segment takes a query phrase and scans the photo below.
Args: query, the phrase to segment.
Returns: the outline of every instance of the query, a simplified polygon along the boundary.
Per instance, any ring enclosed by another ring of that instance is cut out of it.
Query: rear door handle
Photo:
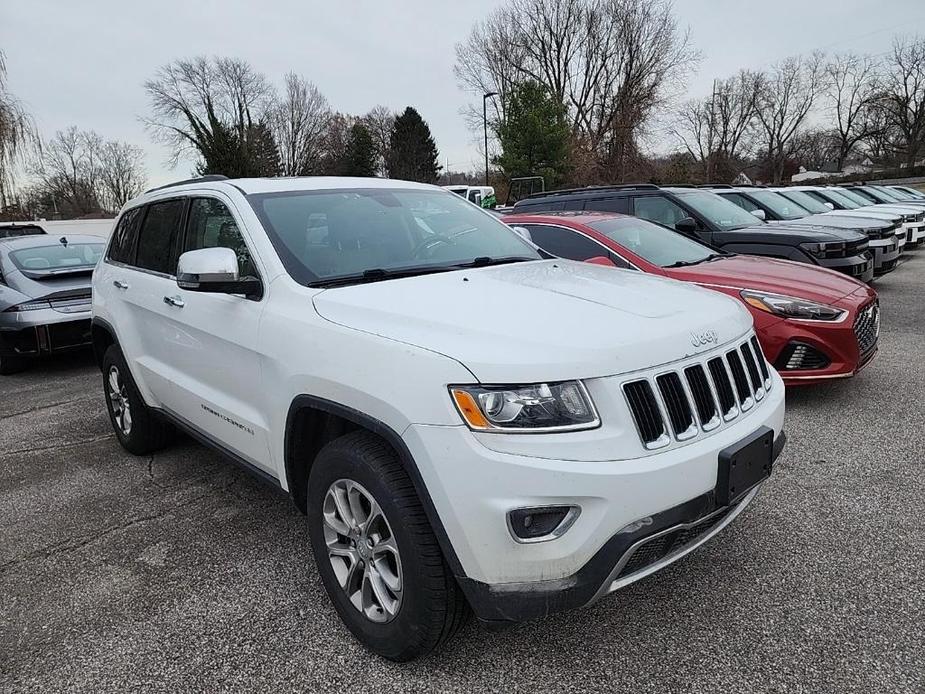
[[[113,282],[113,286],[118,289],[123,290],[125,290],[129,288],[129,287],[128,283],[118,280],[114,280]]]
[[[166,295],[163,299],[164,303],[174,307],[181,308],[185,306],[185,302],[178,296],[171,297]]]

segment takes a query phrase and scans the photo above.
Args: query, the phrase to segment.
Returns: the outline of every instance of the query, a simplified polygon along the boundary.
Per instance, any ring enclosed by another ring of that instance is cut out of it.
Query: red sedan
[[[789,386],[853,376],[875,356],[880,325],[879,306],[875,290],[841,273],[810,265],[761,257],[723,253],[668,228],[641,219],[615,213],[571,212],[509,215],[502,219],[528,237],[539,247],[556,256],[635,270],[690,282],[733,296],[743,302],[753,314],[756,331],[768,361],[774,365]]]

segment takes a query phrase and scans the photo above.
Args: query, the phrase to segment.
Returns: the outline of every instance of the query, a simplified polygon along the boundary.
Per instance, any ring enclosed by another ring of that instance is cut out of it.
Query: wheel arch
[[[325,444],[341,435],[357,429],[367,430],[383,439],[394,451],[413,484],[452,573],[458,577],[465,577],[465,573],[446,532],[412,454],[400,434],[387,424],[363,412],[346,405],[312,395],[304,394],[295,397],[290,405],[286,420],[284,443],[284,458],[285,476],[290,495],[299,510],[305,513],[307,509],[307,482],[310,469],[318,453]]]
[[[118,340],[114,328],[107,322],[101,318],[93,317],[91,324],[91,336],[93,353],[97,366],[102,370],[103,357],[107,349],[114,344],[118,345]]]

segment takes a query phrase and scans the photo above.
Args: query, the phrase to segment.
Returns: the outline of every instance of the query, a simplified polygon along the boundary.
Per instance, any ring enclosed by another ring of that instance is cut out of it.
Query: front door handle
[[[163,299],[164,303],[174,307],[181,308],[185,306],[185,302],[178,296],[165,296]]]
[[[120,280],[114,280],[112,284],[116,288],[121,290],[125,290],[129,288],[129,284]]]

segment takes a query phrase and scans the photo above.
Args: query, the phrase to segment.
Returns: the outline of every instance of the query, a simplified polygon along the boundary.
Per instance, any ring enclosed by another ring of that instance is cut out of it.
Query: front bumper
[[[719,506],[712,491],[647,517],[647,524],[631,532],[619,532],[611,537],[591,559],[574,574],[560,579],[493,585],[467,578],[458,579],[471,606],[481,621],[498,624],[523,621],[587,606],[605,596],[655,572],[682,558],[707,542],[733,521],[754,499],[763,483],[751,490],[743,499],[729,506]],[[774,441],[773,460],[778,458],[786,442],[786,436],[782,431]],[[658,546],[657,555],[649,551],[652,546]]]
[[[874,276],[880,276],[886,274],[895,269],[900,253],[898,242],[895,238],[871,240],[869,244],[869,249],[874,258]]]
[[[52,309],[40,310],[0,314],[0,353],[9,356],[22,356],[26,357],[59,352],[80,348],[91,344],[91,315],[89,310],[75,313],[66,313]]]
[[[536,452],[533,456],[493,450],[465,427],[412,425],[402,435],[418,467],[463,573],[457,578],[477,615],[484,620],[507,621],[527,619],[586,604],[614,587],[610,577],[629,548],[651,533],[702,518],[718,509],[715,497],[719,452],[739,442],[762,427],[769,427],[779,439],[784,417],[784,387],[778,376],[772,373],[773,385],[760,403],[719,430],[667,449],[625,459],[575,460],[547,457],[552,449],[540,442],[554,436],[589,440],[596,431],[548,435],[519,435]],[[507,526],[507,514],[511,509],[553,505],[579,505],[581,512],[565,534],[545,542],[523,543],[515,542]],[[619,532],[642,519],[648,521],[634,531]],[[615,424],[635,432],[632,421]]]
[[[875,258],[869,251],[865,251],[863,254],[839,258],[827,258],[815,259],[820,266],[830,269],[838,271],[862,282],[868,282],[874,277],[875,265]]]
[[[837,322],[784,320],[755,315],[755,329],[768,360],[779,372],[785,384],[789,386],[815,384],[834,379],[848,378],[854,376],[869,364],[877,354],[878,335],[874,335],[872,340],[865,338],[865,348],[860,347],[859,336],[864,324],[859,317],[860,313],[877,302],[866,288],[832,304],[849,312],[844,319]],[[805,346],[809,355],[821,355],[825,357],[825,365],[817,368],[787,368],[795,346]]]
[[[911,222],[903,224],[903,227],[907,229],[906,244],[906,248],[919,246],[922,241],[925,240],[925,222]]]

